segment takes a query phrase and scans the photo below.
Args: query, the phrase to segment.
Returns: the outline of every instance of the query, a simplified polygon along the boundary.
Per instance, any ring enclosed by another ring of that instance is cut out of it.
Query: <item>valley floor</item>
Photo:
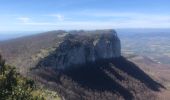
[[[161,91],[156,93],[158,96],[158,100],[169,100],[170,96],[170,65],[168,64],[164,64],[155,62],[150,60],[149,58],[140,56],[135,56],[137,57],[133,57],[129,59],[129,60],[133,62],[137,65],[148,74],[153,78],[158,81],[165,86],[165,89],[161,89]]]

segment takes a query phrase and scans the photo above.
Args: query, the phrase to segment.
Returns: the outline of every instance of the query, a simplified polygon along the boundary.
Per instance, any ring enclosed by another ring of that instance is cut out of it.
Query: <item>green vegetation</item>
[[[33,80],[28,79],[23,77],[18,73],[17,72],[15,68],[5,64],[5,60],[3,60],[1,54],[0,57],[0,100],[45,100],[45,98],[43,96],[33,95],[33,92],[36,91],[36,86]]]
[[[32,92],[33,96],[37,96],[44,97],[45,100],[60,100],[62,99],[58,96],[57,92],[49,90],[43,88],[41,89],[37,89],[37,90]]]

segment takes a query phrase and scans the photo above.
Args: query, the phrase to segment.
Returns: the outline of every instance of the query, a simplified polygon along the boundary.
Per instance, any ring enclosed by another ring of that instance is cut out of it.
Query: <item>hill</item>
[[[14,39],[1,42],[0,43],[0,51],[2,55],[6,60],[7,58],[7,63],[11,65],[17,66],[21,67],[19,69],[22,74],[26,74],[29,69],[37,62],[39,58],[43,57],[54,48],[55,48],[56,44],[57,43],[63,40],[62,35],[66,33],[65,31],[51,31],[49,32],[43,33],[30,36],[23,37]]]

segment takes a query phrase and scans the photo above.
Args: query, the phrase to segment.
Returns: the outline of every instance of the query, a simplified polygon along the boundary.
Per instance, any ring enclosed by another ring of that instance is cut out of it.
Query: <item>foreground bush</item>
[[[5,60],[3,60],[1,54],[0,57],[0,100],[44,100],[44,97],[35,96],[34,97],[32,93],[35,89],[35,85],[33,80],[29,80],[29,79],[23,77],[18,73],[17,72],[15,68],[11,66],[5,64]]]

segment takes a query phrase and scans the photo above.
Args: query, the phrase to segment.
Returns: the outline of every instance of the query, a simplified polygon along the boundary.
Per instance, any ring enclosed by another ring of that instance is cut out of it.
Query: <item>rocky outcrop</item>
[[[60,44],[56,50],[47,57],[41,61],[40,60],[40,64],[41,66],[50,67],[57,67],[57,69],[64,69],[72,67],[70,66],[75,66],[83,64],[90,62],[94,62],[98,60],[104,59],[108,59],[118,57],[121,55],[121,47],[119,38],[117,36],[116,32],[113,30],[99,30],[95,31],[78,31],[70,32],[71,34],[66,35],[64,41],[61,43]]]

